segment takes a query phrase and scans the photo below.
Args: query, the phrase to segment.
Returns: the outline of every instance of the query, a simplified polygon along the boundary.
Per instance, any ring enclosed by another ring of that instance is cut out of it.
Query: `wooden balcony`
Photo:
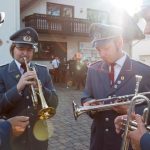
[[[49,33],[65,35],[78,36],[88,36],[90,22],[86,19],[68,18],[66,18],[51,16],[43,14],[35,14],[25,17],[24,22],[25,20],[25,26],[28,27],[32,27],[38,31],[36,32],[43,33]]]

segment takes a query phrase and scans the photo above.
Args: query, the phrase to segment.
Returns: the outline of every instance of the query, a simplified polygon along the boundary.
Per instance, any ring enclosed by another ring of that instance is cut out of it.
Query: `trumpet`
[[[149,115],[150,111],[149,113],[150,105],[150,100],[145,96],[138,94],[139,85],[142,78],[142,76],[136,76],[136,82],[137,80],[136,84],[135,95],[131,100],[131,103],[128,110],[126,122],[125,120],[125,128],[124,132],[123,137],[121,148],[121,150],[128,150],[130,141],[129,140],[127,137],[128,132],[131,130],[135,130],[137,127],[137,123],[131,120],[131,115],[135,110],[136,102],[138,99],[142,99],[147,102],[147,106],[146,110],[145,108],[143,112],[144,116],[143,114],[144,118],[144,123],[147,129],[149,129]]]
[[[114,97],[107,98],[95,100],[91,100],[91,104],[93,102],[100,102],[100,104],[99,105],[91,106],[80,106],[73,101],[72,104],[74,117],[76,121],[77,119],[77,118],[81,115],[85,113],[92,112],[98,112],[107,110],[111,110],[113,107],[117,106],[126,105],[130,105],[131,103],[131,99],[136,95],[134,94],[129,94],[131,95],[126,95],[122,96]],[[144,100],[141,96],[139,99],[136,99],[135,105],[141,104],[146,101],[145,100],[145,98]],[[141,93],[137,94],[139,95],[149,95],[150,93],[150,92],[143,92]],[[136,78],[141,79],[141,76],[136,75]],[[140,86],[137,84],[136,82],[136,86]],[[138,87],[135,89],[136,90]]]
[[[42,108],[38,113],[39,119],[44,120],[44,119],[48,119],[54,116],[56,112],[56,110],[52,107],[50,107],[48,106],[46,101],[42,90],[42,86],[41,82],[38,78],[35,67],[30,68],[27,63],[27,60],[25,56],[24,59],[24,60],[27,71],[31,71],[29,70],[33,69],[31,70],[35,71],[36,75],[37,88],[38,87],[36,90],[33,85],[30,85],[31,91],[32,92],[31,95],[32,101],[34,108],[37,108],[38,103],[38,99],[40,101]]]

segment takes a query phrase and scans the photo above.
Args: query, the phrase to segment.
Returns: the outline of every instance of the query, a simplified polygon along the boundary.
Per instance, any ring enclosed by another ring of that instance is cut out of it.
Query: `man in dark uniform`
[[[86,83],[85,87],[81,101],[82,105],[87,106],[92,105],[96,105],[96,99],[101,99],[106,98],[112,96],[119,96],[131,94],[135,94],[135,88],[136,82],[135,75],[139,75],[143,76],[139,89],[139,92],[150,91],[150,67],[137,61],[131,59],[122,49],[123,45],[122,32],[121,28],[117,26],[101,24],[96,23],[91,25],[90,33],[93,37],[93,45],[98,51],[103,61],[99,61],[91,65],[88,70]],[[126,106],[116,106],[109,110],[95,113],[92,117],[93,117],[93,121],[91,129],[91,137],[90,150],[119,150],[121,145],[122,140],[120,135],[116,134],[115,130],[114,121],[115,117],[121,114],[126,114],[128,107]],[[144,104],[137,106],[137,113],[142,113],[143,111]],[[95,103],[90,101],[91,99],[95,99]]]
[[[12,42],[10,49],[11,56],[15,59],[11,63],[6,65],[0,66],[0,100],[1,98],[0,107],[0,113],[9,118],[16,116],[23,115],[29,117],[29,124],[27,128],[23,134],[16,138],[12,142],[12,150],[47,150],[48,144],[48,140],[42,141],[38,141],[35,137],[33,133],[39,132],[42,128],[46,130],[46,122],[42,120],[41,125],[42,127],[37,130],[39,131],[33,132],[35,124],[39,119],[38,112],[42,109],[41,104],[42,99],[38,99],[38,103],[35,107],[33,100],[31,96],[32,95],[31,90],[31,84],[37,90],[37,76],[40,81],[42,86],[42,91],[44,95],[47,105],[55,109],[56,109],[58,102],[58,98],[55,92],[55,89],[48,71],[46,67],[31,62],[33,54],[38,42],[38,33],[32,28],[28,27],[18,31],[11,36],[10,39]],[[36,69],[34,70],[26,70],[27,65]],[[26,58],[27,64],[25,67],[25,62],[24,58]]]

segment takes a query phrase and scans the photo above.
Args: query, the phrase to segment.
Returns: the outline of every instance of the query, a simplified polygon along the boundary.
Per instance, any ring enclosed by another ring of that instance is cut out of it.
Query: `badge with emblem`
[[[16,78],[17,79],[21,76],[18,74],[15,76]]]
[[[101,33],[95,33],[94,37],[96,38],[94,39],[101,39],[102,37]]]
[[[121,80],[124,80],[124,76],[121,76]]]
[[[117,85],[114,85],[114,88],[117,89]]]
[[[26,42],[31,42],[32,38],[31,36],[27,35],[25,36],[23,36],[23,40]]]
[[[120,79],[118,82],[117,80],[117,84],[121,84],[121,83]]]

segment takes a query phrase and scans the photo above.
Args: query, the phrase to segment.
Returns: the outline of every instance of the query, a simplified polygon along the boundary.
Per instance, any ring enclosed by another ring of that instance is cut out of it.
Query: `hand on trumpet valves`
[[[125,114],[127,114],[128,108],[128,106],[126,105],[119,105],[121,106],[116,106],[112,107],[113,110],[122,115]]]
[[[137,123],[137,129],[133,131],[129,131],[128,136],[128,137],[131,141],[132,148],[135,150],[140,150],[140,141],[141,137],[145,134],[144,133],[148,132],[147,131],[143,122],[143,120],[142,116],[141,116],[137,114],[133,116],[135,117],[134,118]]]
[[[133,119],[135,123],[136,121],[137,126],[134,131],[130,131],[129,129],[127,137],[128,138],[130,139],[133,150],[140,150],[140,140],[143,135],[143,134],[147,132],[145,126],[143,122],[143,120],[142,116],[141,116],[137,114],[132,113],[131,116],[131,122]],[[125,125],[127,124],[123,123],[125,122],[123,121],[127,119],[127,115],[121,115],[123,116],[119,116],[115,118],[114,122],[116,130],[117,131],[115,132],[119,134],[121,131],[125,130]]]
[[[93,106],[103,104],[99,101],[97,101],[94,99],[91,100],[84,103],[83,102],[83,106]]]
[[[116,130],[116,134],[117,132],[119,135],[120,132],[125,130],[126,121],[127,119],[127,115],[120,115],[122,116],[117,116],[114,121],[115,126]],[[131,121],[134,120],[135,120],[135,113],[132,113],[131,116]]]
[[[36,72],[34,71],[28,71],[24,73],[21,77],[17,85],[17,89],[19,93],[20,92],[24,89],[26,85],[34,85],[32,86],[37,87],[37,84],[35,78],[36,80]]]
[[[123,122],[123,120],[127,118],[127,115],[123,115],[121,116],[117,116],[114,121],[116,132],[118,135],[124,127]]]

